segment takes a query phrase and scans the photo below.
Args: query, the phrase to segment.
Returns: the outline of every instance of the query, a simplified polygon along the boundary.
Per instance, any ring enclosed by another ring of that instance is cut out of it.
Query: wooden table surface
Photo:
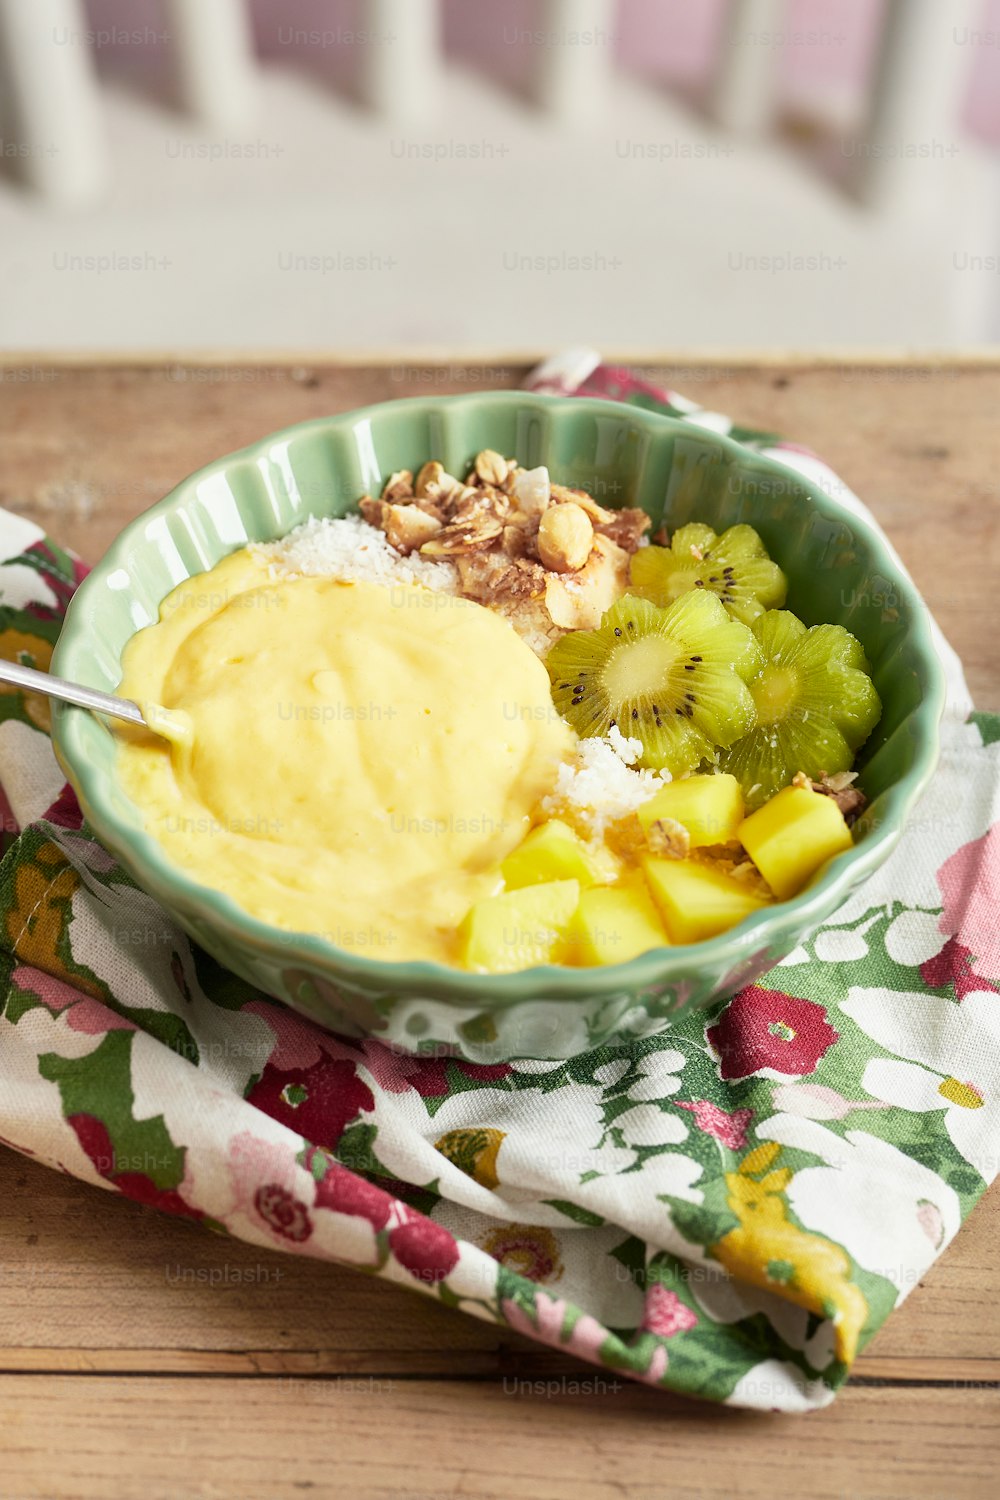
[[[1000,1432],[1000,1191],[989,1192],[953,1245],[859,1359],[853,1380],[829,1409],[801,1418],[720,1410],[629,1385],[363,1275],[231,1242],[58,1175],[0,1147],[0,1497],[256,1500],[302,1496],[579,1500],[799,1496],[828,1500],[995,1495]],[[1000,603],[999,361],[887,364],[800,359],[664,362],[643,372],[750,424],[783,431],[823,453],[879,516],[964,661],[980,707],[1000,708]],[[127,520],[197,466],[287,423],[386,398],[517,385],[525,368],[484,359],[449,365],[273,360],[75,362],[42,356],[0,362],[0,505],[32,518],[93,561]]]

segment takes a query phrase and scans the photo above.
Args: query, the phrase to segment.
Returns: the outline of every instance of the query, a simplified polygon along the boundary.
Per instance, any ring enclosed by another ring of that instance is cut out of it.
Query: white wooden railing
[[[8,97],[6,135],[28,145],[17,166],[37,193],[65,203],[90,203],[106,192],[111,175],[102,123],[101,100],[83,0],[0,0],[0,90]],[[849,185],[867,208],[901,210],[921,189],[921,173],[890,147],[897,141],[954,138],[969,61],[968,49],[941,45],[942,27],[974,26],[979,8],[976,0],[891,0],[869,104],[867,126],[854,158]],[[209,128],[237,129],[253,123],[256,70],[244,0],[164,0],[178,103]],[[441,62],[440,18],[437,0],[363,0],[363,24],[375,40],[359,51],[359,91],[375,111],[392,120],[413,120],[435,107],[434,75]],[[786,16],[785,0],[730,0],[729,31],[721,46],[706,106],[717,125],[742,134],[769,132],[776,118],[775,47],[755,45],[754,38],[780,31]],[[606,79],[615,62],[612,46],[545,46],[530,48],[530,92],[550,112],[571,122],[599,112]],[[536,0],[536,27],[549,33],[592,28],[614,33],[617,0]]]

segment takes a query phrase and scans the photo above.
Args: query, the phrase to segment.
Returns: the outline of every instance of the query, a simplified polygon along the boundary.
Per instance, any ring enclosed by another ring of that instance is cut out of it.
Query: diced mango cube
[[[730,774],[698,774],[671,782],[638,809],[638,817],[646,835],[654,823],[661,819],[675,820],[687,829],[692,848],[727,843],[735,838],[744,815],[743,794],[738,780]]]
[[[782,790],[744,821],[739,832],[740,841],[778,898],[784,900],[798,893],[817,870],[830,858],[853,847],[852,835],[834,799],[803,786],[789,786]]]
[[[583,891],[573,924],[572,934],[576,942],[576,961],[586,965],[622,964],[652,948],[668,945],[669,939],[645,885],[635,884],[610,886],[595,886]]]
[[[586,846],[573,829],[559,819],[552,819],[531,830],[520,845],[504,860],[501,869],[507,890],[514,890],[542,883],[574,879],[584,888],[595,883],[596,873],[588,856]]]
[[[747,884],[710,865],[692,861],[647,857],[643,862],[643,869],[653,900],[658,908],[672,942],[679,944],[695,943],[716,936],[768,904],[767,898]]]
[[[536,885],[486,898],[474,904],[459,927],[461,961],[469,970],[492,973],[508,973],[543,963],[562,962],[566,954],[569,927],[579,901],[580,889],[576,879]]]

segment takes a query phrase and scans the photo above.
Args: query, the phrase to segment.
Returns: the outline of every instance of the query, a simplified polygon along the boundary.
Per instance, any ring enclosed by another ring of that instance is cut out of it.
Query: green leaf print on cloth
[[[0,989],[0,1137],[3,1143],[99,1186],[269,1248],[357,1266],[630,1378],[719,1402],[799,1412],[829,1403],[867,1341],[943,1250],[998,1168],[1000,1140],[1000,719],[972,711],[958,662],[941,642],[951,684],[940,771],[891,860],[821,929],[760,980],[711,1013],[686,1016],[669,1033],[557,1063],[523,1061],[480,1068],[454,1059],[410,1057],[324,1032],[222,969],[193,945],[88,832],[50,754],[44,704],[13,692],[0,701],[0,788],[8,847],[0,872],[3,985]],[[44,666],[80,567],[29,523],[0,512],[0,651]],[[588,392],[660,406],[728,431],[725,419],[599,366],[586,379]],[[739,438],[844,493],[842,484],[811,455],[739,429]]]

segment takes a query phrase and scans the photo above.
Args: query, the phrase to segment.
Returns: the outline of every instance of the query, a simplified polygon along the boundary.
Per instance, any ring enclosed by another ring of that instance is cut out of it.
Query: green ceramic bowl
[[[116,781],[114,740],[104,722],[77,708],[56,707],[55,750],[95,833],[193,938],[231,970],[330,1028],[374,1035],[413,1051],[451,1051],[481,1063],[515,1057],[564,1058],[601,1043],[662,1032],[680,1012],[724,997],[787,954],[885,860],[936,762],[944,682],[923,604],[872,527],[786,468],[712,432],[644,410],[610,402],[506,392],[396,401],[295,426],[203,468],[127,527],[79,589],[70,606],[53,661],[55,673],[109,691],[119,683],[121,651],[134,632],[157,619],[160,601],[175,586],[248,542],[278,538],[311,515],[348,513],[363,492],[378,492],[390,472],[435,457],[460,474],[485,446],[515,455],[527,467],[545,463],[558,481],[585,488],[609,506],[641,505],[659,523],[753,524],[790,579],[789,605],[808,623],[843,622],[867,650],[884,708],[883,719],[862,755],[861,784],[871,800],[854,849],[834,859],[818,881],[799,897],[756,915],[725,935],[698,945],[658,949],[619,966],[582,970],[547,965],[507,976],[480,976],[428,962],[390,963],[348,953],[317,935],[285,933],[252,917],[227,896],[197,884],[172,864]]]

